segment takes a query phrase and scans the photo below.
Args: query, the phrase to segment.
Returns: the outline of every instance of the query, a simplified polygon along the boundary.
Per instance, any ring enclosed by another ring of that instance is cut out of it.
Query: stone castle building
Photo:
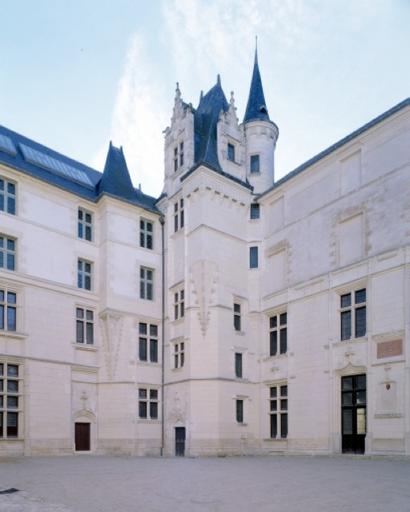
[[[144,455],[188,455],[352,452],[374,454],[410,454],[410,99],[401,102],[277,181],[274,175],[274,155],[279,132],[266,105],[256,57],[244,121],[238,121],[233,95],[228,103],[219,79],[194,108],[183,101],[178,86],[171,122],[165,133],[164,190],[158,199],[146,195],[132,185],[122,148],[110,145],[103,174],[5,128],[0,126],[0,455],[68,454],[75,452]]]

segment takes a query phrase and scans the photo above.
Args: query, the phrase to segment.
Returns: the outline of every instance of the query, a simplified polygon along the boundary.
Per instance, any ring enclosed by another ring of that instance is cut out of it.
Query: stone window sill
[[[151,424],[149,425],[157,424],[161,424],[161,421],[158,419],[143,419],[139,418],[137,421],[138,424]]]
[[[333,343],[333,346],[336,347],[343,346],[347,346],[349,343],[354,344],[360,343],[364,343],[368,341],[368,337],[366,334],[365,336],[357,338],[352,338],[344,340],[339,340]]]
[[[77,343],[72,343],[72,346],[79,350],[94,352],[96,352],[98,349],[99,348],[94,345],[90,345]]]
[[[8,337],[18,339],[24,339],[28,337],[28,334],[20,332],[10,331],[1,330],[0,332],[0,336]]]
[[[137,362],[138,365],[140,366],[147,367],[151,367],[158,368],[161,366],[159,362],[142,361],[138,359]]]

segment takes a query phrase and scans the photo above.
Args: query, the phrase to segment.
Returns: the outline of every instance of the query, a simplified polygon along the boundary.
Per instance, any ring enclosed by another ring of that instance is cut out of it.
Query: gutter
[[[164,386],[165,374],[164,370],[165,334],[165,247],[164,236],[165,218],[162,214],[159,219],[161,227],[161,271],[162,275],[161,298],[161,365],[161,437],[160,456],[164,457],[165,433],[165,422],[164,415],[165,411],[164,400]]]

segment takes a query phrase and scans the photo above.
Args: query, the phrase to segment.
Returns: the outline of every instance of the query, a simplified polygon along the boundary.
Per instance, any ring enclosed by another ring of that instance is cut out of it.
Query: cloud
[[[148,60],[143,39],[137,32],[131,39],[125,61],[123,74],[119,81],[111,125],[111,138],[114,145],[123,147],[129,170],[135,186],[142,185],[142,189],[146,194],[159,195],[162,186],[163,174],[163,140],[162,131],[165,127],[167,119],[166,112],[170,105],[164,105],[164,93],[158,83],[159,70]],[[107,148],[102,148],[95,158],[101,169],[106,155]]]

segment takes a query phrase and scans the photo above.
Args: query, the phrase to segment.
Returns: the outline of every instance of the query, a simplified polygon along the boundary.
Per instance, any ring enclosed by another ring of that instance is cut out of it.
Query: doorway
[[[185,447],[186,431],[185,427],[175,427],[175,455],[178,456],[184,456],[185,454]]]
[[[75,423],[75,451],[90,451],[90,445],[91,447],[90,438],[90,423]]]
[[[365,450],[366,424],[366,374],[357,375],[342,377],[341,384],[342,442],[342,453],[349,453],[364,454]]]

